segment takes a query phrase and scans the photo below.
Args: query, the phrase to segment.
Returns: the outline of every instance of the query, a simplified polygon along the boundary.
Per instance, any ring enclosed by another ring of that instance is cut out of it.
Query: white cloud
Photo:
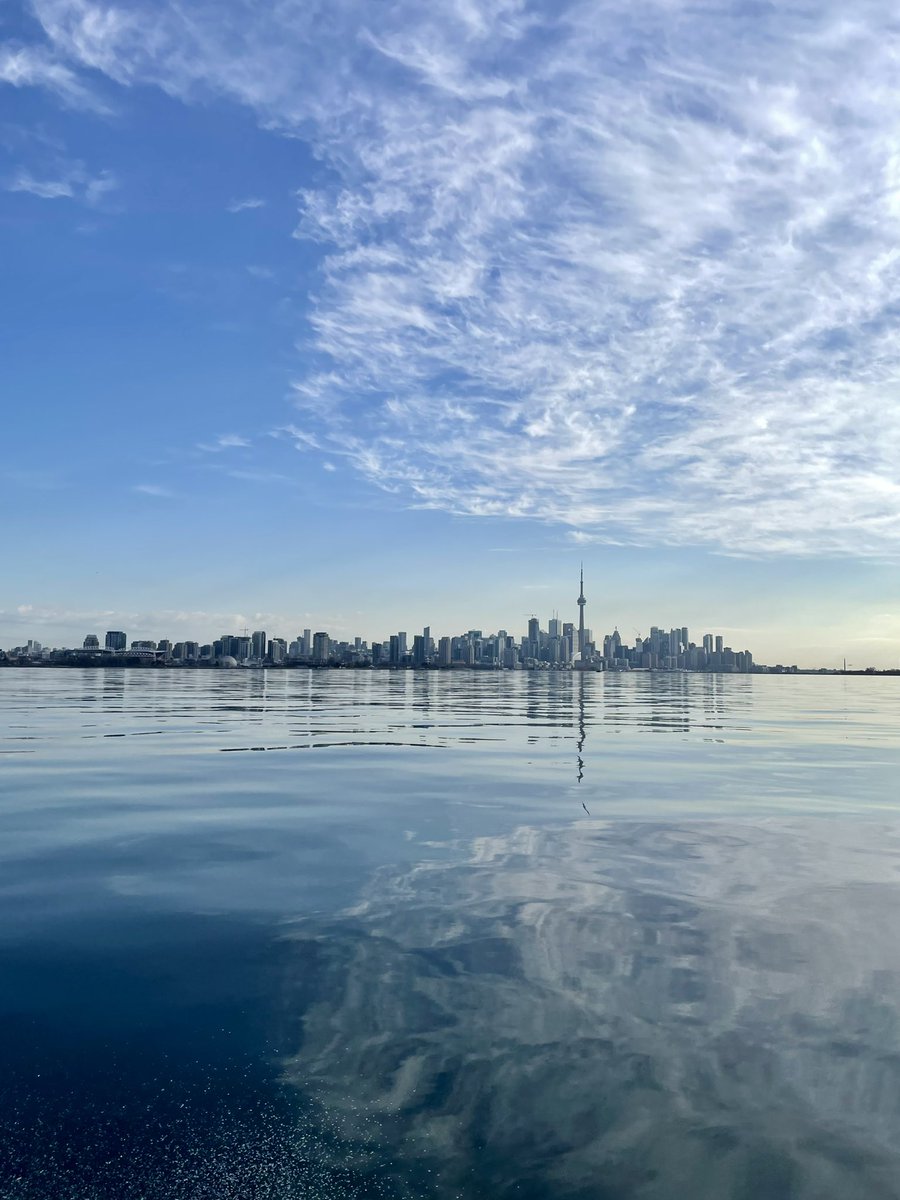
[[[17,87],[41,87],[52,91],[68,107],[92,110],[98,113],[109,113],[109,107],[70,67],[58,61],[44,50],[38,48],[7,44],[0,45],[0,82]]]
[[[26,167],[19,168],[5,186],[7,191],[28,193],[42,199],[75,199],[91,207],[99,207],[105,196],[119,186],[118,181],[110,171],[104,171],[96,176],[89,175],[81,163],[64,164],[56,178],[37,178]]]
[[[234,434],[223,434],[217,436],[213,442],[209,443],[199,443],[197,447],[198,449],[208,453],[218,453],[228,449],[243,448],[249,447],[251,444],[250,440],[240,435]]]
[[[35,178],[26,169],[20,169],[7,185],[7,190],[14,192],[26,192],[43,199],[73,198],[74,194],[73,184],[67,179],[54,180],[50,179],[40,180]]]
[[[162,498],[166,499],[173,498],[174,494],[170,489],[156,484],[139,484],[133,486],[132,490],[137,493],[157,498]]]
[[[127,85],[153,83],[187,101],[212,92],[249,105],[265,124],[307,138],[331,172],[328,183],[301,191],[298,236],[317,239],[327,255],[303,349],[315,366],[294,388],[305,441],[338,452],[374,483],[416,504],[472,515],[519,517],[568,525],[580,538],[615,542],[703,544],[736,553],[896,554],[900,546],[900,347],[894,330],[900,307],[900,194],[893,8],[881,0],[863,0],[851,20],[838,0],[742,10],[723,2],[699,8],[681,0],[597,0],[527,7],[514,0],[488,0],[479,6],[401,1],[387,9],[341,0],[321,10],[293,3],[262,11],[197,2],[188,21],[180,7],[37,0],[34,7],[58,55]]]
[[[249,210],[254,210],[265,206],[266,202],[264,199],[256,197],[250,197],[242,200],[235,200],[228,204],[227,211],[234,214]]]

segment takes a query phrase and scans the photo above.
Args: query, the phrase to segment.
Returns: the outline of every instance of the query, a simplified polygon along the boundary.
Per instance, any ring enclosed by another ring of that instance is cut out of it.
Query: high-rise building
[[[83,649],[90,650],[99,649],[99,639],[97,635],[89,634],[84,638],[83,645]]]
[[[275,637],[269,640],[268,647],[268,653],[271,662],[276,665],[284,662],[287,654],[287,645],[284,639]]]
[[[251,658],[257,661],[261,661],[265,658],[267,649],[267,636],[265,631],[254,631],[251,637]]]
[[[439,666],[444,667],[449,667],[452,660],[452,643],[450,637],[444,636],[439,640],[438,658]]]
[[[330,640],[329,635],[325,632],[317,632],[313,635],[312,650],[312,660],[316,663],[323,664],[328,662],[330,654]],[[304,636],[306,635],[306,631],[304,631]]]
[[[415,635],[413,645],[413,664],[418,667],[424,666],[426,662],[426,649],[427,643],[424,635]]]
[[[106,631],[105,640],[105,648],[110,651],[124,651],[127,646],[127,642],[126,633],[122,631],[111,631]]]

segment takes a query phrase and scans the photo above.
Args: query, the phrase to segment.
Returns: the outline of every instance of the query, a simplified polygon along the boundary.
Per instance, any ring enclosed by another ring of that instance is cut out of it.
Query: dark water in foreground
[[[337,1197],[845,1200],[900,1196],[900,682],[858,678],[317,673],[187,673],[0,670],[0,1199],[87,1200]]]

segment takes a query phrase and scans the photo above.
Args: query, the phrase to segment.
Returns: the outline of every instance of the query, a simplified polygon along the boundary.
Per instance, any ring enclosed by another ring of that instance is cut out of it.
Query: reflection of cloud
[[[386,1149],[400,1164],[426,1161],[440,1181],[436,1194],[577,1196],[717,1198],[753,1194],[804,1198],[885,1196],[895,1168],[896,1099],[900,1085],[900,949],[896,937],[896,834],[848,839],[846,827],[821,822],[799,828],[781,822],[763,826],[584,825],[555,832],[520,829],[514,836],[477,841],[462,860],[428,863],[402,875],[378,877],[365,901],[337,922],[297,930],[301,993],[314,998],[303,1013],[304,1042],[286,1075],[353,1127],[359,1112],[379,1119]]]

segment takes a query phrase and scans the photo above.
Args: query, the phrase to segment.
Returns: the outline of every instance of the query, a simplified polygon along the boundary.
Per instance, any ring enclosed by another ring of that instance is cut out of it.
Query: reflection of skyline
[[[894,1143],[900,1082],[900,954],[895,935],[896,881],[890,838],[847,846],[847,826],[796,827],[615,825],[592,823],[552,832],[523,828],[508,837],[480,839],[449,860],[377,877],[363,903],[339,920],[297,929],[304,1041],[285,1074],[363,1137],[369,1121],[398,1162],[426,1161],[440,1180],[440,1196],[672,1197],[888,1197],[898,1164]]]

